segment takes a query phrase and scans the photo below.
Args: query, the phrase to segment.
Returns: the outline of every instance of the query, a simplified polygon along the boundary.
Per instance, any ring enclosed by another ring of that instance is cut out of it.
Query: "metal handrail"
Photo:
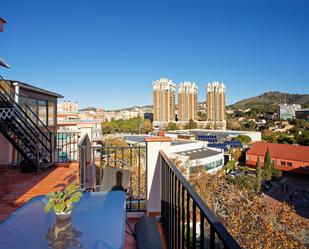
[[[39,136],[39,139],[44,147],[50,152],[48,153],[52,153],[52,148],[51,150],[52,143],[52,139],[51,141],[52,134],[50,130],[49,130],[47,126],[45,126],[38,116],[26,105],[28,111],[29,110],[30,110],[37,120],[43,124],[45,129],[48,133],[48,137],[37,125],[27,114],[15,101],[10,94],[6,93],[5,89],[0,85],[0,89],[1,89],[3,93],[1,94],[8,99],[11,103],[12,102],[14,107],[18,109],[23,115],[19,115],[21,119],[23,119],[25,124],[34,135],[40,134],[42,135],[42,139],[41,140]],[[12,88],[10,84],[5,80],[4,81],[8,86],[13,93],[17,94]],[[29,126],[27,121],[28,119],[32,125],[30,126]],[[47,146],[47,142],[49,143],[50,147],[49,149]],[[43,138],[45,139],[45,143],[44,144]],[[20,112],[16,112],[17,115]],[[25,117],[27,117],[26,121]]]
[[[146,178],[142,178],[142,162],[145,158],[144,155],[145,147],[117,146],[92,146],[89,142],[88,146],[86,143],[88,135],[86,133],[82,138],[78,145],[79,151],[80,180],[80,183],[83,188],[85,188],[84,182],[85,180],[86,167],[92,167],[95,165],[94,160],[94,151],[98,150],[100,156],[95,158],[99,158],[98,162],[101,166],[106,165],[128,168],[128,169],[133,170],[133,159],[135,162],[137,167],[136,170],[136,174],[131,173],[130,184],[130,188],[131,190],[135,189],[136,191],[134,195],[132,190],[128,197],[127,204],[127,212],[145,212],[144,208],[143,203],[145,203],[146,193],[146,185],[144,186],[142,182],[146,182]],[[106,162],[102,157],[104,151],[108,152],[106,154],[108,158]],[[100,180],[102,177],[102,173],[101,169],[97,171]],[[109,158],[112,154],[114,158]],[[135,177],[138,181],[133,181]],[[96,189],[100,184],[96,184]],[[137,184],[133,187],[134,182]],[[136,158],[134,159],[134,154],[136,155]],[[125,157],[125,152],[127,154]]]
[[[232,236],[226,229],[218,219],[212,211],[201,198],[196,192],[190,184],[170,159],[163,151],[159,151],[164,161],[166,162],[170,169],[177,178],[179,181],[196,204],[199,209],[210,225],[214,230],[217,235],[226,248],[237,249],[241,249],[241,247],[240,246]]]
[[[27,110],[31,110],[30,111],[35,117],[43,126],[48,132],[51,136],[52,133],[48,128],[40,119],[31,109],[26,103],[25,105],[27,108]],[[11,94],[7,94],[7,96],[11,102],[13,102],[18,109],[25,115],[28,116],[26,112],[20,107],[12,97]],[[20,96],[16,92],[6,80],[3,81],[9,86],[11,93],[12,91],[15,95]],[[31,118],[29,118],[30,122],[32,123],[35,128],[41,131],[39,127],[37,127],[37,126]],[[0,85],[0,87],[4,93],[6,93],[5,89]],[[43,133],[46,139],[49,138],[42,132],[42,135]]]

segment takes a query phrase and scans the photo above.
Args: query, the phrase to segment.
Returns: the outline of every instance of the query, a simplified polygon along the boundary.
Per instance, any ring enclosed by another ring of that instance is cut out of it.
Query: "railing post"
[[[147,179],[146,185],[147,187],[147,198],[146,207],[147,215],[152,216],[156,216],[161,214],[161,163],[160,150],[163,150],[167,154],[169,154],[169,149],[171,145],[171,138],[165,137],[150,137],[146,139],[146,155],[147,165],[146,163]]]
[[[92,154],[92,147],[91,142],[87,134],[82,138],[82,139],[79,145],[80,149],[80,184],[82,188],[86,188],[87,189],[91,188],[95,188],[96,181],[95,170],[95,165],[93,161]]]

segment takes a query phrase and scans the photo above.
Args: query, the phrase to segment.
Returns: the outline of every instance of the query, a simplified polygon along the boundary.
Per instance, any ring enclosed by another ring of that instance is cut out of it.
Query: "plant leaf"
[[[61,212],[63,212],[65,208],[64,202],[63,204],[62,202],[57,204],[54,206],[54,211],[58,213]]]

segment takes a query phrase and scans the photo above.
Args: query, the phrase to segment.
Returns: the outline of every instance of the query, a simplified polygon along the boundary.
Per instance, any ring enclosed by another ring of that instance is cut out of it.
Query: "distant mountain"
[[[133,110],[135,108],[143,108],[143,109],[147,108],[151,108],[154,106],[150,105],[147,105],[143,106],[136,106],[120,109],[114,109],[109,111],[116,111],[114,112],[128,110],[129,111]]]
[[[97,108],[93,107],[86,107],[88,108],[79,109],[79,111],[97,111]]]
[[[272,91],[274,92],[267,92],[263,94],[258,96],[245,99],[244,99],[229,106],[231,108],[243,108],[241,109],[256,107],[266,107],[264,106],[272,107],[276,107],[280,104],[299,104],[304,108],[308,108],[309,106],[309,94],[295,94],[283,93],[276,91]]]
[[[234,109],[234,108],[238,108],[243,109],[255,107],[269,107],[275,110],[279,104],[301,104],[302,108],[309,108],[309,94],[295,94],[283,93],[276,91],[271,92],[267,92],[261,95],[249,98],[244,99],[233,104],[227,107]],[[137,107],[145,109],[146,108],[153,108],[153,105],[146,105],[144,106],[135,106],[121,109],[117,109],[107,110],[105,111],[113,111],[118,112],[116,111],[132,110]],[[98,109],[94,107],[87,107],[78,111],[95,111]],[[201,109],[206,102],[202,101],[198,103]]]

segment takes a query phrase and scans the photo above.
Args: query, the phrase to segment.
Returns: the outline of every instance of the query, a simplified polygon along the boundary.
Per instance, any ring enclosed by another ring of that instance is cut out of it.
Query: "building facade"
[[[62,98],[63,96],[59,94],[40,88],[19,81],[5,80],[0,80],[0,91],[2,91],[1,97],[10,96],[13,105],[17,105],[22,109],[15,108],[15,114],[20,110],[19,115],[22,115],[28,124],[28,128],[35,126],[44,131],[46,126],[52,134],[57,131],[57,104],[58,98]],[[22,158],[10,141],[0,132],[0,146],[1,150],[0,157],[0,165],[3,164],[9,165],[13,162],[20,162]],[[11,117],[5,117],[5,115],[0,115],[0,121]],[[28,130],[22,130],[25,132]]]
[[[278,106],[278,117],[281,121],[282,120],[294,119],[296,115],[295,114],[296,111],[301,110],[301,105],[297,104],[283,104]]]
[[[68,112],[66,113],[70,112],[77,113],[78,111],[78,104],[77,102],[73,102],[65,100],[65,101],[58,105],[60,105],[59,111]]]
[[[206,85],[206,91],[207,97],[206,95],[207,116],[207,120],[210,124],[211,128],[225,128],[226,126],[226,117],[225,96],[226,88],[224,84],[217,81],[213,82]]]
[[[300,109],[302,110],[297,110],[295,113],[295,118],[297,119],[301,119],[309,121],[309,109]]]
[[[160,78],[160,79],[153,82],[153,113],[154,125],[162,126],[167,123],[175,121],[175,90],[176,86],[172,81],[172,80],[165,78]]]
[[[186,140],[181,139],[179,140],[177,139],[172,141],[170,149],[170,156],[175,159],[181,161],[183,166],[187,169],[187,176],[196,171],[197,170],[204,170],[210,173],[214,173],[222,168],[224,164],[224,151],[220,149],[212,148],[207,148],[207,142]]]
[[[197,120],[197,87],[195,83],[191,83],[190,81],[186,81],[184,82],[179,84],[178,91],[178,121],[181,122],[189,122],[190,119],[195,120]]]
[[[261,142],[257,142],[246,152],[246,164],[251,167],[255,167],[259,157],[262,168],[264,164],[264,159],[268,148],[270,155],[271,159],[274,163],[275,167],[283,171],[288,171],[296,173],[305,174],[309,174],[309,147],[307,146],[292,145],[286,144],[281,144]]]

